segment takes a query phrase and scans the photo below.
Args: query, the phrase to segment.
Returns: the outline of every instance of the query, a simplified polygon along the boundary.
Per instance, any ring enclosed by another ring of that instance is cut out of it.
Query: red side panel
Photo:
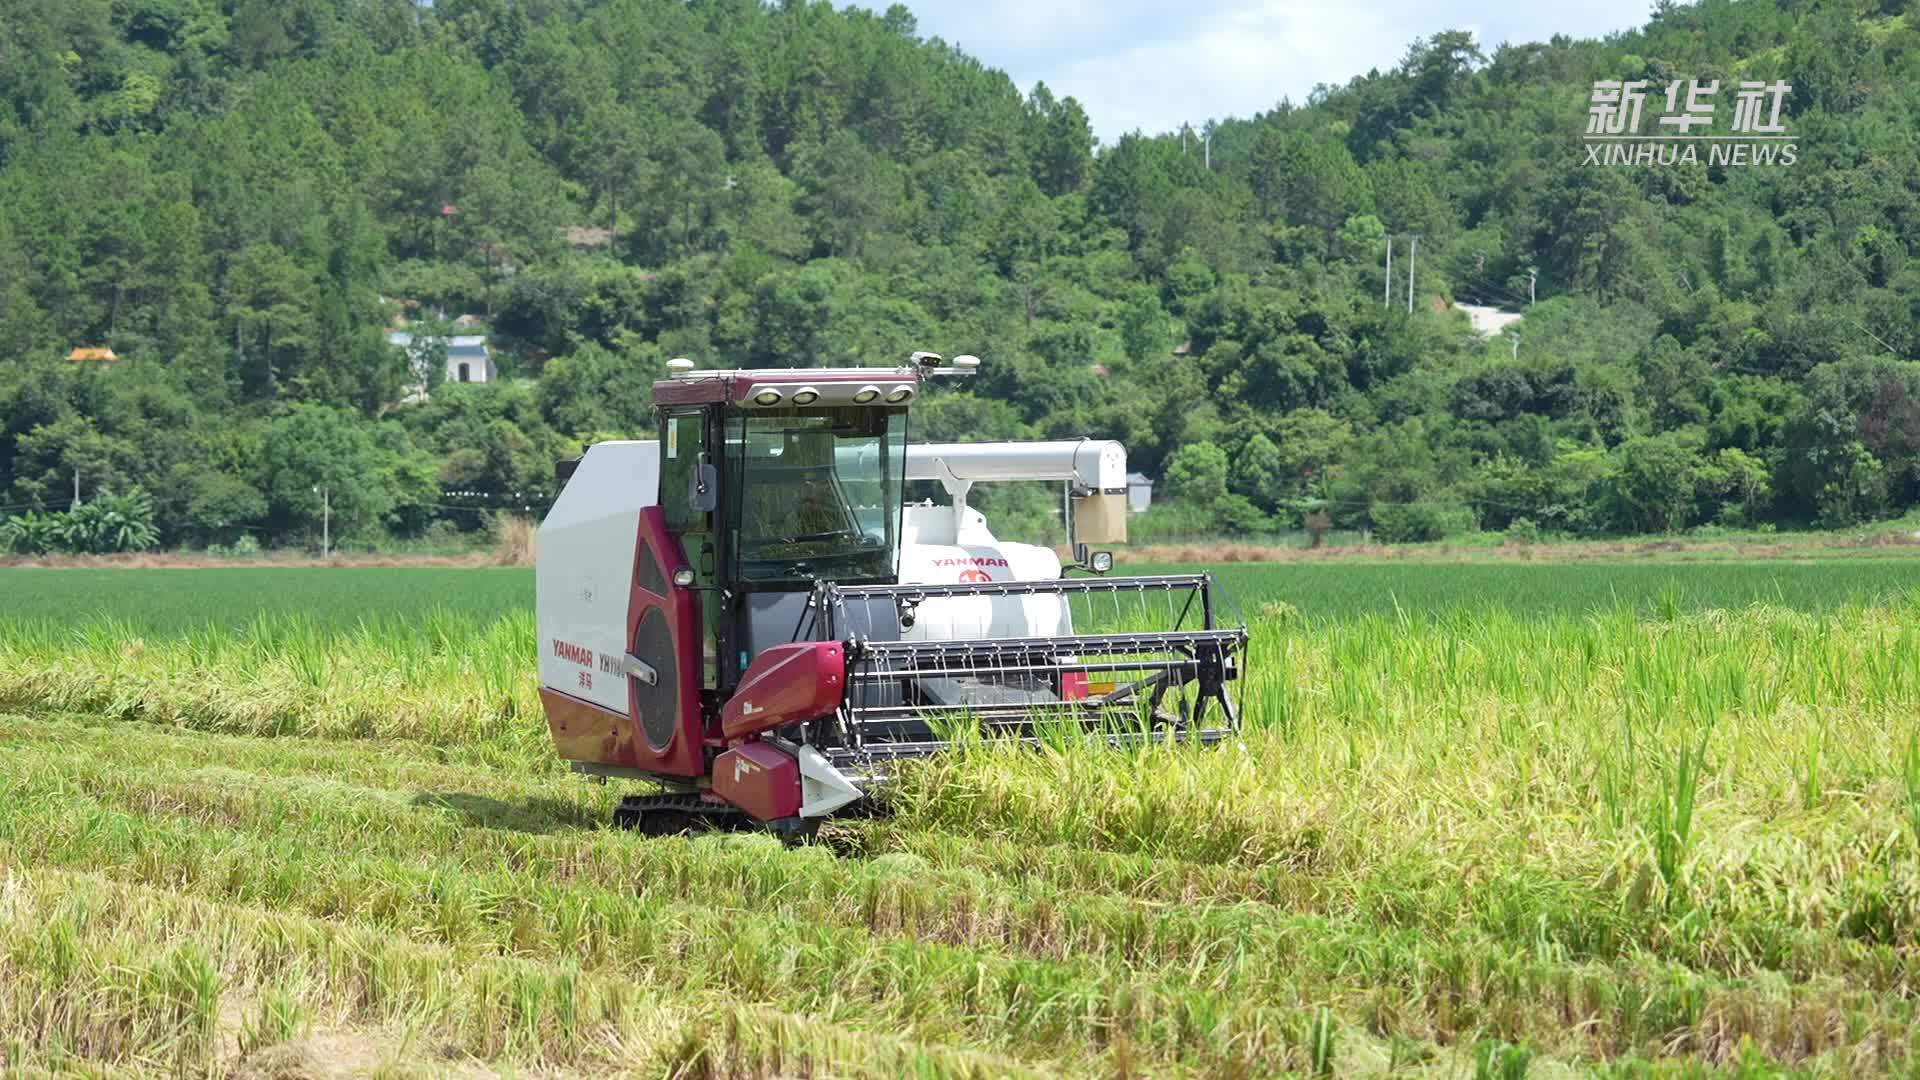
[[[750,742],[723,753],[716,759],[713,780],[713,791],[731,804],[740,808],[756,819],[764,821],[797,816],[801,805],[801,786],[798,762],[791,754],[764,742]]]
[[[666,531],[663,508],[653,505],[640,510],[627,619],[628,653],[653,667],[658,675],[652,686],[629,678],[629,709],[634,730],[633,751],[638,769],[667,775],[698,776],[705,772],[704,745],[700,704],[702,637],[699,597],[692,589],[671,585],[673,572],[688,565],[678,541]]]
[[[1060,674],[1060,697],[1062,701],[1081,700],[1089,697],[1089,679],[1087,673],[1082,671],[1067,671]]]
[[[792,723],[815,720],[836,711],[843,696],[846,676],[842,646],[837,642],[797,642],[768,648],[753,660],[738,687],[722,708],[721,723],[723,735],[736,740]]]

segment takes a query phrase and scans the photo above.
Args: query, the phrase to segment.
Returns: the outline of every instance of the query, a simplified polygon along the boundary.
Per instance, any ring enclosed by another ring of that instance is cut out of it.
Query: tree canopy
[[[1897,2],[1660,4],[1644,28],[1599,39],[1486,47],[1466,32],[1435,27],[1396,64],[1256,115],[1212,121],[1210,156],[1181,132],[1128,134],[1098,147],[1081,104],[1041,84],[1024,93],[1004,74],[918,30],[911,13],[782,0],[19,0],[0,27],[0,514],[48,513],[108,492],[149,507],[161,544],[300,540],[312,532],[323,485],[343,534],[368,540],[476,524],[479,508],[537,506],[552,495],[551,462],[592,439],[646,432],[648,386],[672,355],[714,366],[879,363],[924,348],[985,358],[975,383],[928,399],[915,429],[933,438],[1110,437],[1219,528],[1255,532],[1315,515],[1407,540],[1473,527],[1612,533],[1712,525],[1849,524],[1899,512],[1920,499],[1920,136],[1920,31]],[[1695,80],[1787,82],[1796,165],[1584,165],[1580,143],[1593,81]],[[384,333],[476,315],[502,369],[497,384],[418,388],[407,358]],[[1473,334],[1455,301],[1526,312],[1494,339]],[[74,346],[111,346],[118,364],[68,364]],[[1392,304],[1383,303],[1386,244],[1395,244]],[[1420,235],[1411,311],[1404,264]]]

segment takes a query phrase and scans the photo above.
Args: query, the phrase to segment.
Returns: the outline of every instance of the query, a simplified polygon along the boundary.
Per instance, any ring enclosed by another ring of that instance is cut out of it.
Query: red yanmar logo
[[[943,558],[933,560],[933,565],[941,567],[967,566],[986,567],[1008,567],[1009,563],[1005,558],[982,557],[970,557],[968,558]]]
[[[992,580],[991,576],[986,570],[970,568],[962,572],[958,577],[959,583],[975,583],[988,582]]]
[[[594,666],[594,655],[593,651],[584,647],[558,639],[552,639],[552,648],[555,656],[582,666],[590,667]]]

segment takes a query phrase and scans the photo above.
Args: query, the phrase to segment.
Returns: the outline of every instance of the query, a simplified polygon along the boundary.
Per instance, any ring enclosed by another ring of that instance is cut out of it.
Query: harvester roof
[[[893,368],[800,368],[697,371],[691,359],[677,358],[668,362],[670,379],[654,383],[655,405],[735,404],[745,407],[872,405],[905,405],[915,396],[924,377],[942,374],[971,374],[978,366],[979,358],[964,353],[948,359],[934,352],[913,352],[905,365]]]
[[[686,371],[654,384],[654,402],[661,405],[728,403],[749,406],[868,404],[882,402],[902,405],[918,392],[921,374],[915,367],[891,368],[803,369],[762,369]]]

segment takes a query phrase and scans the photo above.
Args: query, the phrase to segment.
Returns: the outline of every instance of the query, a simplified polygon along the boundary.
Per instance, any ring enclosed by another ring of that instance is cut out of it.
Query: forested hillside
[[[923,438],[1114,437],[1196,521],[1241,534],[1292,526],[1314,511],[1396,540],[1480,527],[1590,534],[1757,524],[1847,524],[1902,511],[1920,494],[1920,261],[1909,262],[1920,217],[1920,29],[1899,5],[1737,2],[1659,8],[1643,30],[1599,42],[1558,39],[1485,51],[1467,35],[1434,26],[1398,66],[1213,129],[1209,169],[1197,135],[1135,133],[1097,150],[1080,106],[918,34],[912,14],[745,0],[123,0],[13,0],[0,24],[0,503],[16,546],[50,543],[43,515],[107,493],[145,492],[162,543],[303,542],[317,533],[324,486],[338,533],[368,541],[478,525],[476,507],[543,504],[555,460],[590,439],[644,431],[650,382],[679,354],[709,366],[880,363],[922,348],[984,357],[978,380],[918,410]],[[1788,80],[1794,166],[1584,165],[1581,140],[1594,79],[1670,80]],[[409,361],[384,335],[403,323],[427,341],[478,315],[503,376],[492,386],[438,385],[411,403]],[[1478,339],[1450,301],[1523,307],[1532,267],[1540,300],[1505,337]],[[1382,305],[1384,233],[1420,234],[1413,312],[1398,247],[1393,307]],[[80,346],[113,348],[118,364],[68,362]]]

